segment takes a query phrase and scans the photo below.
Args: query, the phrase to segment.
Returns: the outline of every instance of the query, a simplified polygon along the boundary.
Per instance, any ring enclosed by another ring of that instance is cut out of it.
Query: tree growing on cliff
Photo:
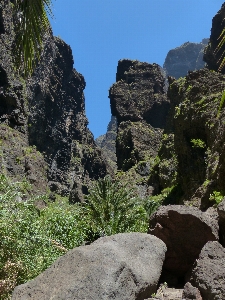
[[[14,49],[15,55],[15,63],[17,68],[23,67],[25,76],[30,75],[33,71],[35,67],[36,63],[40,58],[41,53],[43,44],[43,40],[45,33],[49,29],[50,25],[48,15],[52,16],[51,6],[52,2],[51,0],[14,0],[13,4],[14,10],[15,32],[16,33],[15,40],[15,45]]]

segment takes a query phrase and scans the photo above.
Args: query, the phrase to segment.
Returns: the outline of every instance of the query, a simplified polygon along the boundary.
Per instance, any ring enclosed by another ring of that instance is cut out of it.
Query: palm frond
[[[22,64],[23,66],[25,76],[30,75],[33,71],[36,64],[36,59],[40,60],[41,50],[42,52],[43,39],[45,32],[49,29],[50,25],[47,14],[52,16],[51,5],[51,0],[16,0],[14,5],[15,17],[15,33],[16,33],[14,50],[15,56],[15,64],[18,69]]]
[[[217,113],[217,117],[219,117],[222,109],[224,105],[225,101],[225,89],[222,94],[219,106],[219,108]]]

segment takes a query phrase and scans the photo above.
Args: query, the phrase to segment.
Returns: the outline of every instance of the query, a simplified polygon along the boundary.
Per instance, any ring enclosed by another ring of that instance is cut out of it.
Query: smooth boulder
[[[201,211],[195,207],[180,205],[169,205],[167,206],[162,206],[151,216],[149,233],[161,239],[166,245],[168,249],[166,254],[166,258],[163,267],[165,271],[173,274],[179,277],[185,276],[186,272],[190,269],[195,261],[198,257],[204,245],[209,241],[213,241],[218,240],[218,223],[216,217],[213,217],[209,214]]]
[[[146,299],[156,292],[158,282],[161,272],[166,250],[165,244],[159,238],[142,233],[125,233],[101,238],[90,245],[78,247],[70,251],[65,255],[61,257],[49,268],[33,280],[25,284],[16,287],[12,296],[12,300],[50,300],[73,300],[95,299],[139,300]]]

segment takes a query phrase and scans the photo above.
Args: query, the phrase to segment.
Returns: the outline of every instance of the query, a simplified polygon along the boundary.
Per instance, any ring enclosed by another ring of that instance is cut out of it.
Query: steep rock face
[[[175,136],[175,149],[178,159],[178,180],[184,193],[183,200],[191,199],[193,203],[205,209],[215,203],[217,192],[224,194],[224,170],[225,166],[224,131],[224,109],[218,119],[217,117],[218,107],[225,84],[223,75],[203,68],[202,70],[191,72],[185,77],[173,82],[170,86],[168,94],[171,100],[171,111],[174,116],[173,121],[173,128]]]
[[[34,145],[41,155],[43,162],[48,170],[47,174],[49,185],[52,190],[64,195],[70,194],[70,202],[83,201],[83,193],[87,192],[89,181],[104,176],[106,172],[106,166],[101,156],[101,152],[96,146],[92,134],[87,128],[87,120],[84,110],[84,98],[83,91],[85,87],[84,77],[73,68],[73,61],[72,52],[69,46],[61,40],[52,36],[51,30],[47,31],[44,38],[44,47],[40,62],[33,74],[27,81],[22,78],[13,70],[13,61],[12,46],[14,34],[13,27],[11,5],[11,1],[5,0],[0,3],[1,20],[0,33],[1,44],[0,63],[0,122],[14,130],[21,132],[20,138],[24,141],[19,143],[18,149],[23,142],[27,147]],[[16,164],[15,157],[22,154],[11,154],[10,164]],[[21,165],[26,169],[25,162],[23,158]],[[33,163],[33,170],[37,164]]]
[[[126,60],[120,60],[118,64],[116,78],[117,82],[110,88],[109,95],[111,106],[112,115],[116,116],[118,123],[118,128],[116,144],[116,152],[118,169],[125,172],[129,171],[130,175],[127,176],[138,181],[143,185],[145,185],[159,148],[162,135],[162,130],[166,123],[166,117],[169,107],[169,102],[164,91],[164,84],[165,80],[161,68],[155,64],[142,63],[138,61]]]
[[[159,66],[155,64],[142,63],[138,61],[126,60],[120,60],[117,69],[116,82],[110,89],[109,93],[112,115],[117,117],[118,125],[123,121],[130,121],[135,122],[143,120],[152,126],[158,128],[163,128],[165,124],[166,115],[169,107],[169,103],[164,92],[164,83],[165,79]]]
[[[113,170],[115,172],[117,168],[116,148],[117,125],[117,120],[115,116],[111,116],[111,119],[108,125],[106,134],[99,136],[95,141],[95,142],[99,148],[100,147],[102,151],[104,157]]]
[[[205,63],[203,60],[203,55],[204,49],[208,43],[208,39],[203,39],[201,43],[191,43],[189,42],[185,43],[178,47],[169,51],[166,57],[163,67],[167,74],[168,75],[176,78],[177,79],[180,77],[186,76],[188,71],[192,71],[204,68]]]
[[[102,177],[106,174],[106,167],[101,155],[94,142],[93,136],[87,127],[87,119],[84,112],[84,98],[83,91],[85,87],[85,82],[83,76],[73,69],[73,60],[71,48],[61,40],[50,35],[47,39],[45,51],[40,64],[29,82],[29,105],[30,109],[29,120],[29,139],[30,143],[36,145],[39,150],[45,153],[49,167],[48,177],[50,182],[50,187],[60,193],[67,194],[72,189],[70,200],[73,202],[82,198],[82,194],[87,188],[89,179],[95,179]]]
[[[221,8],[218,12],[214,17],[212,21],[212,26],[210,38],[210,41],[207,47],[206,47],[203,59],[207,63],[207,67],[211,70],[213,70],[217,71],[219,67],[221,55],[223,54],[225,49],[225,45],[223,45],[219,51],[216,51],[216,49],[220,40],[219,37],[223,30],[225,26],[225,3],[224,3]],[[221,73],[225,72],[224,68]]]
[[[12,20],[12,7],[10,1],[4,0],[0,3],[0,82],[0,173],[3,173],[13,180],[20,181],[28,181],[32,186],[32,191],[36,193],[42,193],[46,192],[47,186],[47,165],[42,154],[29,144],[28,139],[27,121],[28,115],[28,100],[25,80],[14,70],[12,51],[12,45],[14,37],[14,28]]]

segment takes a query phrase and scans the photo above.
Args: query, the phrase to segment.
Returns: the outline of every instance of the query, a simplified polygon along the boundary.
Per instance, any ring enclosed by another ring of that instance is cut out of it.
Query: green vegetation
[[[108,176],[96,182],[91,189],[85,203],[72,205],[68,204],[68,199],[57,196],[56,202],[49,202],[48,195],[36,196],[30,196],[31,187],[26,180],[19,182],[14,182],[5,175],[0,173],[0,290],[0,299],[10,299],[10,294],[16,285],[23,283],[35,277],[51,265],[57,258],[73,248],[95,240],[100,236],[114,234],[122,232],[131,232],[136,231],[143,232],[147,231],[149,211],[147,214],[145,202],[137,199],[133,195],[133,191],[124,186],[118,182],[113,182]],[[155,207],[152,202],[152,213]],[[42,203],[42,210],[38,203]]]
[[[147,229],[146,216],[146,211],[139,201],[133,195],[131,190],[127,189],[127,186],[124,186],[118,182],[113,182],[108,175],[105,178],[100,180],[90,189],[90,193],[87,197],[87,201],[84,207],[87,217],[88,223],[93,232],[94,236],[109,235],[121,232],[143,231],[144,233]]]
[[[192,148],[199,148],[203,149],[206,148],[206,145],[204,141],[200,139],[191,139]]]
[[[216,207],[221,201],[222,201],[224,197],[221,193],[222,192],[215,191],[214,190],[212,194],[210,194],[210,196],[209,200],[215,202]]]
[[[15,28],[16,37],[14,50],[16,67],[19,69],[22,64],[24,68],[24,72],[26,76],[31,74],[35,66],[35,61],[36,57],[39,61],[41,55],[43,40],[44,35],[50,26],[47,14],[52,15],[51,8],[51,0],[31,0],[33,1],[25,0],[16,0],[13,5],[16,23]]]

